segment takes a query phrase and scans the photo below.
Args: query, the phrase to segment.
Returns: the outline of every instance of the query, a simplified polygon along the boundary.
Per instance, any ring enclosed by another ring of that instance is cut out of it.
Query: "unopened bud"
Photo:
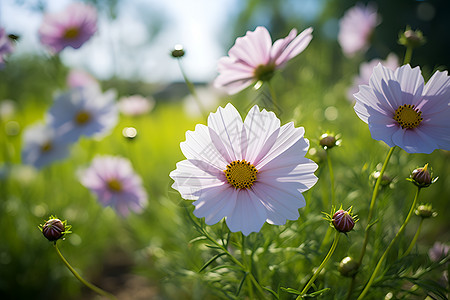
[[[330,149],[340,144],[340,142],[337,137],[337,136],[331,134],[325,133],[323,134],[322,134],[320,138],[319,143],[325,150]]]
[[[418,205],[415,211],[415,214],[423,218],[428,218],[437,216],[437,214],[433,209],[431,204],[422,204]]]
[[[65,227],[61,220],[57,219],[50,219],[43,225],[42,230],[43,235],[50,241],[55,241],[59,239],[63,236],[65,231]]]
[[[173,50],[171,52],[172,57],[176,58],[180,58],[184,56],[185,55],[185,51],[182,45],[178,44],[176,45],[175,45]]]
[[[344,233],[348,232],[352,230],[355,224],[355,221],[348,211],[347,211],[340,209],[333,215],[332,222],[336,230],[337,230]]]
[[[428,169],[428,164],[427,164],[422,168],[418,168],[412,171],[412,172],[409,179],[408,180],[412,182],[417,186],[421,188],[430,186],[431,184],[435,182],[438,178],[433,178]]]
[[[344,257],[339,264],[338,270],[342,276],[349,277],[351,277],[355,275],[358,271],[359,265],[357,261],[350,257]]]
[[[407,27],[405,31],[399,35],[399,44],[403,45],[407,47],[416,48],[424,44],[425,44],[426,40],[422,32],[418,30],[414,31],[409,27]]]
[[[387,186],[393,181],[392,178],[391,178],[385,174],[384,173],[381,179],[381,183],[380,181],[381,186]],[[378,179],[380,175],[380,171],[376,171],[372,173],[371,176],[374,180],[376,180]]]

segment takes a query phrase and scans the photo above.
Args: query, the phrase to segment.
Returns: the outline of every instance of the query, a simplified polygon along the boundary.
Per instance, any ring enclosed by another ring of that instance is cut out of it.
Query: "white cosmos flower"
[[[273,112],[260,111],[257,105],[250,110],[244,122],[235,107],[229,104],[225,108],[219,107],[216,113],[211,113],[208,119],[208,126],[198,124],[194,130],[186,132],[186,141],[181,143],[181,150],[187,159],[177,163],[177,168],[169,174],[174,181],[172,187],[180,192],[183,199],[194,200],[194,214],[200,218],[204,217],[206,224],[213,225],[225,217],[227,225],[232,232],[242,231],[244,235],[259,231],[265,222],[276,225],[284,225],[287,219],[296,220],[299,216],[298,209],[306,205],[302,193],[312,187],[318,179],[313,172],[318,168],[314,162],[304,157],[309,147],[309,143],[304,137],[304,127],[295,128],[293,122],[280,126],[280,121]]]

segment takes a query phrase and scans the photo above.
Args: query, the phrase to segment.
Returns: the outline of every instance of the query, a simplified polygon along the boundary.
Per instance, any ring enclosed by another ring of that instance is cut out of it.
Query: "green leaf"
[[[205,263],[199,271],[199,273],[203,271],[206,268],[218,258],[224,255],[226,255],[226,253],[224,252],[217,254],[214,256],[209,260]]]
[[[292,288],[288,288],[280,287],[281,289],[282,290],[289,293],[299,295],[301,294],[301,292]]]
[[[236,293],[236,296],[238,296],[242,288],[244,282],[246,278],[248,273],[246,272],[245,272],[243,277],[239,284],[238,289]]]

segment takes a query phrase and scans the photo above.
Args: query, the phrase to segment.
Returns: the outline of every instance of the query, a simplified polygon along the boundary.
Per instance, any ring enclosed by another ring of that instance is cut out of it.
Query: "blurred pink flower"
[[[396,69],[399,67],[399,63],[398,58],[395,54],[392,53],[383,61],[379,59],[374,59],[368,62],[364,62],[360,64],[359,70],[359,74],[353,80],[353,84],[348,90],[347,95],[349,100],[353,102],[355,101],[354,94],[358,92],[359,88],[359,85],[365,85],[369,84],[369,80],[373,72],[373,70],[380,62],[384,66],[394,71]]]
[[[368,124],[373,139],[384,141],[389,147],[398,146],[409,153],[430,153],[436,149],[450,150],[450,78],[447,72],[436,71],[429,81],[425,84],[419,67],[411,68],[410,65],[405,65],[393,71],[379,64],[374,69],[368,85],[361,85],[359,91],[355,96],[356,102],[354,109],[359,118]]]
[[[377,13],[376,7],[370,4],[365,7],[362,3],[357,3],[356,5],[348,10],[340,21],[340,27],[338,35],[338,41],[344,53],[347,57],[352,57],[358,52],[365,52],[369,47],[370,39],[375,27],[380,24],[380,19]]]
[[[80,48],[83,44],[91,38],[97,30],[97,12],[94,7],[80,3],[72,3],[63,11],[58,13],[46,14],[39,29],[39,34],[41,43],[49,47],[53,52],[57,53],[61,51],[66,47],[72,47],[76,49]]]
[[[149,112],[154,108],[155,102],[153,98],[146,98],[140,95],[131,95],[133,96],[123,97],[118,101],[119,111],[126,116],[137,116],[145,114]]]
[[[432,248],[429,249],[428,254],[431,260],[435,262],[440,260],[448,256],[450,250],[450,246],[442,243],[440,242],[435,242]]]
[[[273,112],[260,111],[257,105],[251,109],[244,121],[232,104],[227,104],[225,108],[219,107],[216,113],[211,113],[208,119],[208,126],[198,124],[194,130],[186,132],[186,140],[179,146],[187,159],[177,163],[176,168],[169,176],[174,180],[172,187],[178,191],[184,199],[195,200],[194,215],[200,218],[204,217],[206,224],[212,225],[224,218],[231,232],[241,231],[245,235],[259,231],[265,222],[277,225],[284,225],[287,219],[296,220],[299,216],[298,209],[306,205],[302,193],[316,184],[317,178],[314,173],[318,165],[304,157],[309,147],[309,142],[304,137],[304,128],[294,128],[293,122],[280,127],[280,121]]]
[[[147,203],[147,194],[142,185],[142,180],[140,176],[135,173],[129,160],[125,158],[114,156],[98,156],[93,159],[91,164],[88,168],[79,170],[77,175],[82,185],[89,189],[97,196],[100,203],[104,206],[110,206],[120,214],[123,218],[129,214],[130,210],[138,213],[143,210]]]
[[[312,38],[312,28],[308,28],[297,36],[297,29],[292,29],[287,37],[277,40],[272,46],[272,40],[269,32],[265,27],[259,26],[253,31],[248,31],[244,37],[237,38],[235,44],[228,52],[228,56],[220,58],[218,64],[218,70],[219,74],[214,83],[215,87],[224,89],[229,94],[234,94],[246,88],[256,81],[266,81],[270,80],[276,70],[282,68],[288,61],[296,56],[304,50],[308,45]]]
[[[97,87],[100,91],[100,85],[99,83],[92,75],[85,71],[77,69],[71,69],[69,73],[66,80],[68,85],[71,89],[76,88],[82,88],[92,86]]]
[[[4,28],[0,28],[0,68],[3,66],[4,62],[4,57],[9,54],[13,52],[14,48],[10,38],[9,37]]]

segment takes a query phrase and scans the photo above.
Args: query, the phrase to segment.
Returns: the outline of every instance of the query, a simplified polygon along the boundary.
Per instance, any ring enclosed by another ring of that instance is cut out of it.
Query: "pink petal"
[[[394,73],[401,87],[402,93],[402,102],[398,105],[409,104],[417,104],[422,97],[422,93],[424,86],[424,82],[419,66],[411,69],[410,65],[406,65],[396,69],[395,73]]]
[[[283,66],[285,63],[299,54],[307,47],[312,39],[312,33],[313,29],[312,28],[308,28],[305,30],[296,37],[286,48],[276,60],[275,62],[277,66]]]
[[[205,224],[212,225],[218,222],[223,218],[231,214],[236,204],[236,202],[238,191],[229,185],[227,184],[221,186],[208,188],[203,191],[201,196],[198,200],[193,203],[196,208],[193,214],[199,218],[205,217]]]

